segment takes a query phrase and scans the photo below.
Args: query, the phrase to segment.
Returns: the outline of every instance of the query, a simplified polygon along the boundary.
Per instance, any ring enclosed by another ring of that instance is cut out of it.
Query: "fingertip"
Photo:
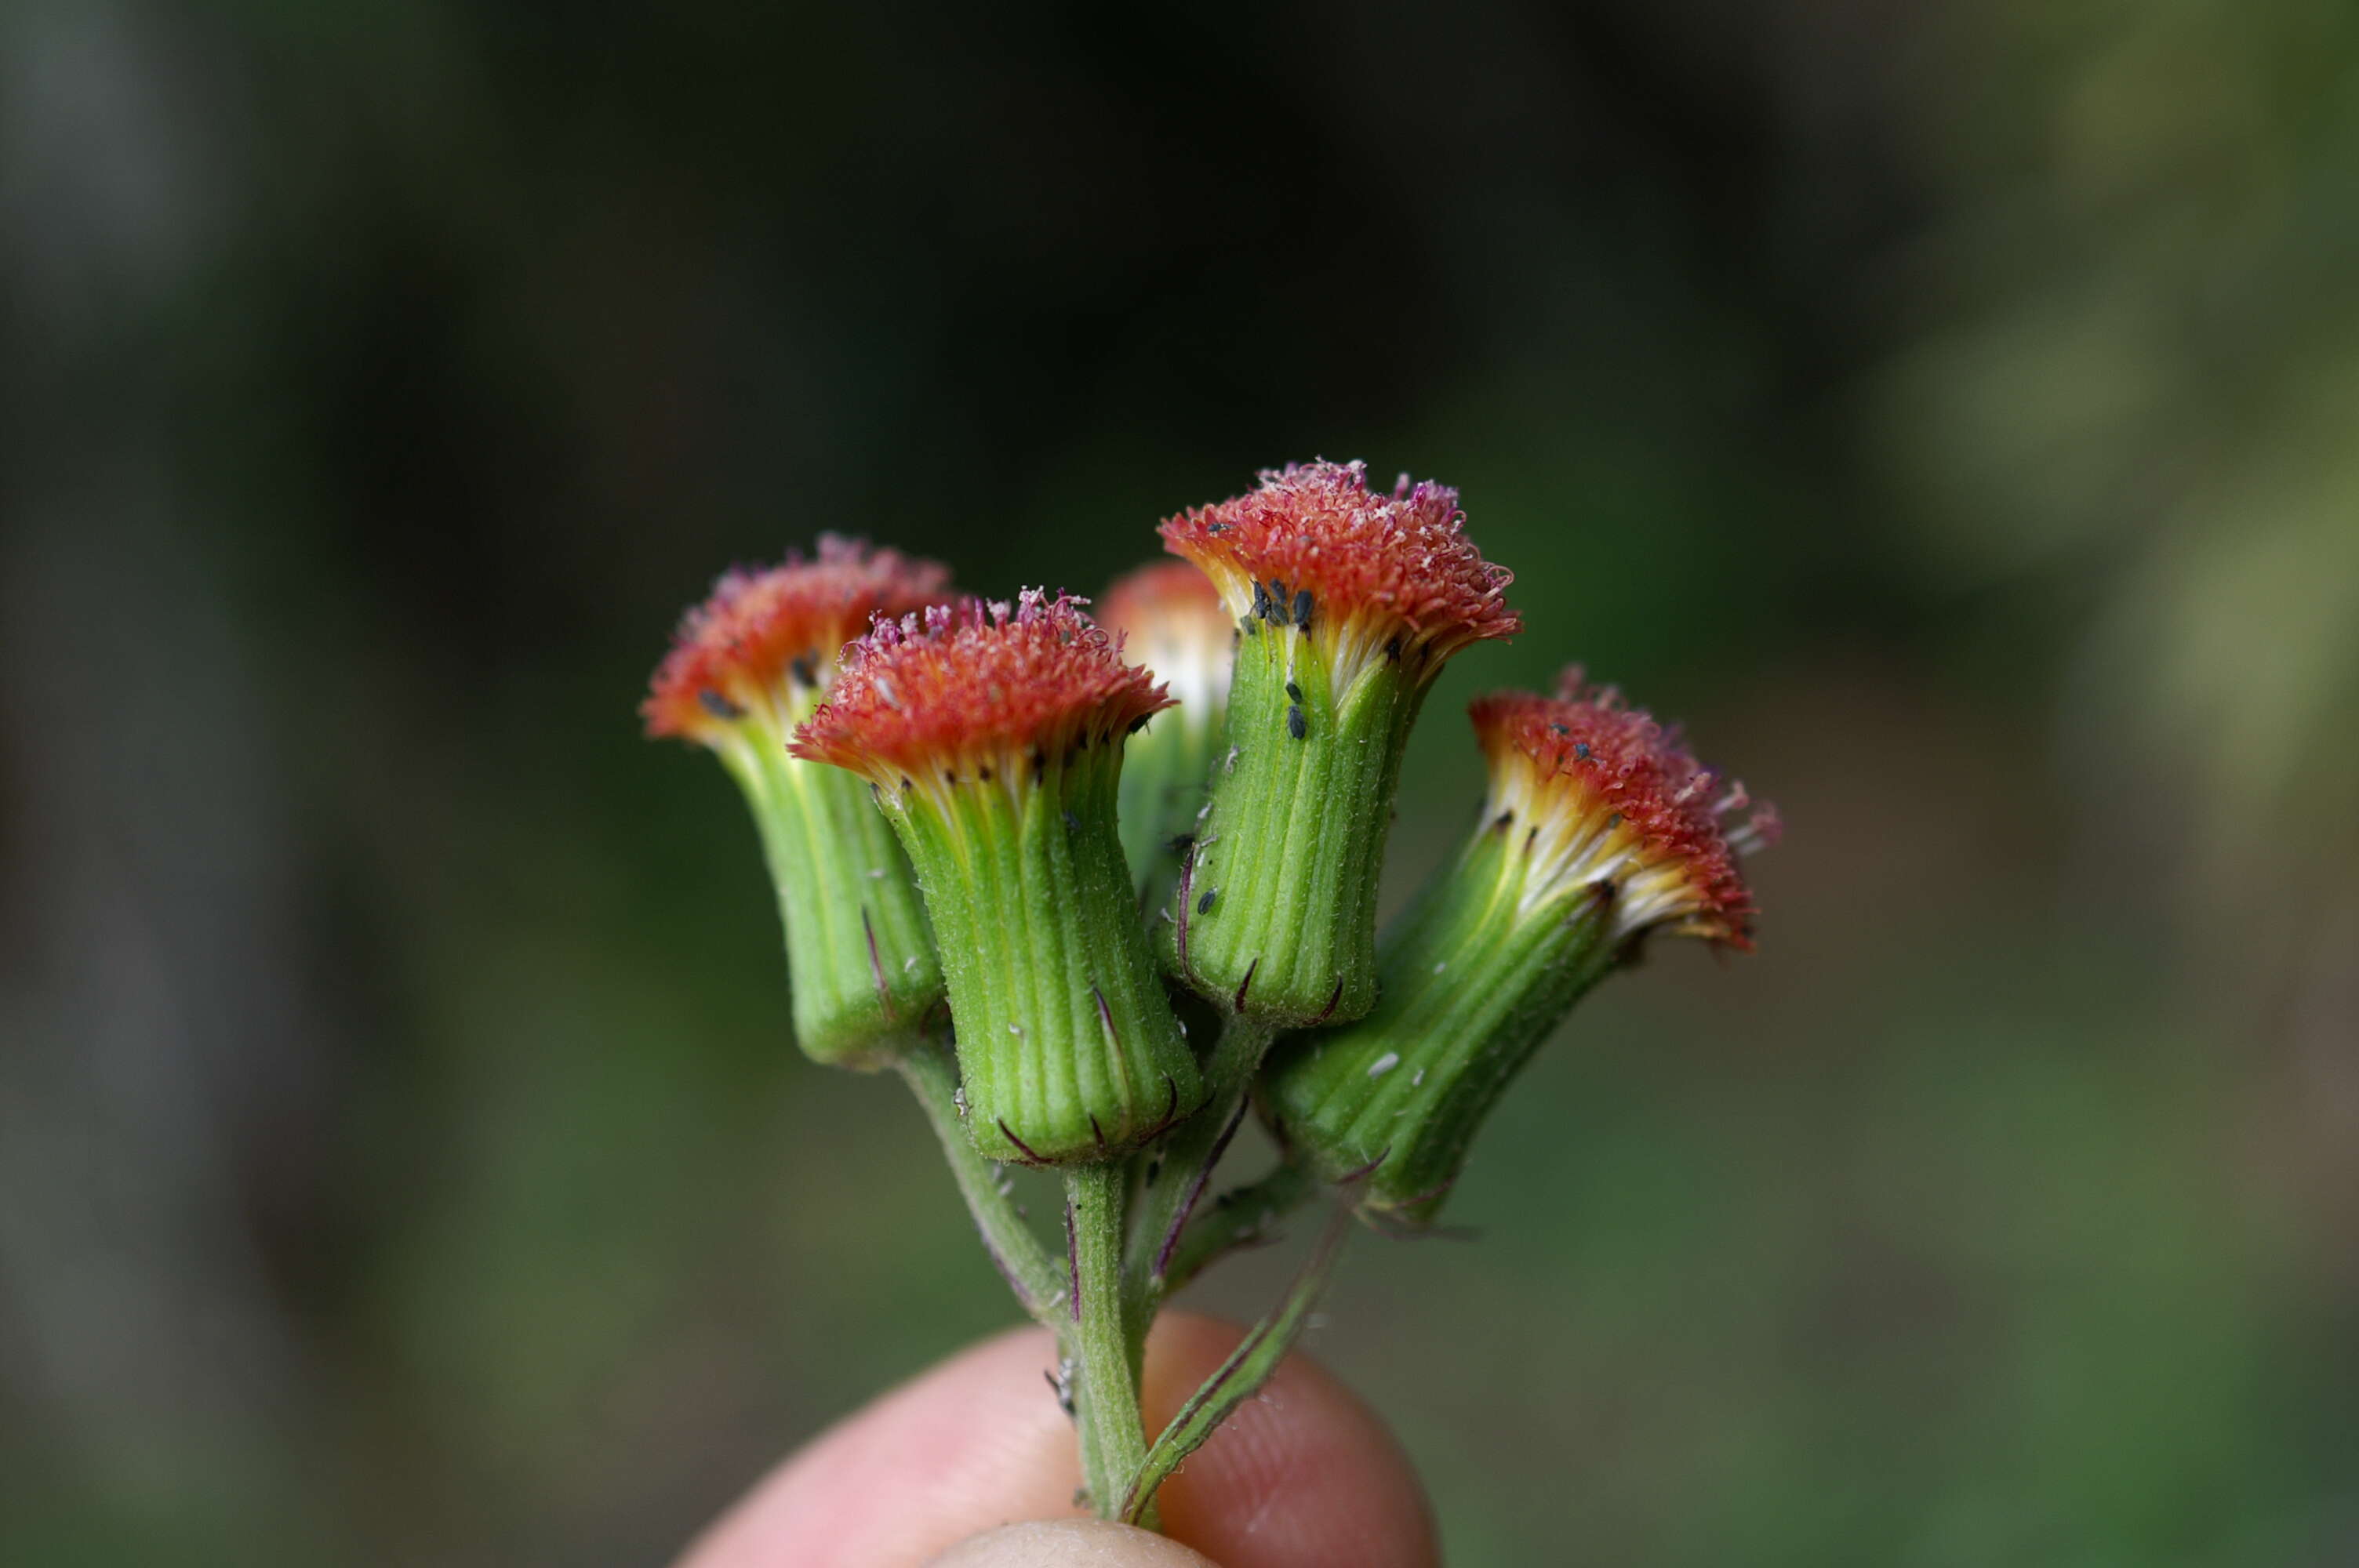
[[[1053,1341],[1038,1328],[1017,1328],[984,1340],[888,1392],[822,1433],[785,1462],[690,1546],[676,1568],[779,1568],[801,1563],[916,1564],[986,1526],[1071,1513],[1077,1464],[1072,1429],[1040,1378],[1056,1361]]]
[[[1077,1471],[1073,1430],[1041,1379],[1056,1359],[1053,1340],[1038,1329],[1020,1329],[986,1340],[882,1397],[793,1455],[688,1549],[680,1568],[775,1568],[811,1563],[879,1567],[924,1563],[978,1531],[1027,1519],[1074,1524]],[[1423,1489],[1382,1421],[1320,1366],[1298,1353],[1189,1459],[1160,1491],[1161,1521],[1171,1536],[1228,1568],[1433,1568],[1440,1557]],[[1158,1430],[1237,1344],[1241,1328],[1185,1312],[1159,1318],[1149,1345],[1143,1393],[1149,1433]],[[1098,1563],[1179,1567],[1196,1559],[1100,1557]],[[1086,1534],[1043,1538],[1065,1546],[1092,1539]],[[942,1558],[963,1568],[993,1559]]]
[[[1093,1519],[1030,1521],[1002,1527],[957,1544],[934,1560],[929,1568],[1217,1568],[1209,1559],[1171,1539],[1131,1527]]]

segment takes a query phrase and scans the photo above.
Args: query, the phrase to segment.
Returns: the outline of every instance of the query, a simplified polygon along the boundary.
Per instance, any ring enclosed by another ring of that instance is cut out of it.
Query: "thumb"
[[[1021,1523],[1000,1527],[962,1542],[933,1560],[930,1568],[1215,1568],[1209,1559],[1168,1538],[1128,1526],[1094,1519],[1063,1519]]]

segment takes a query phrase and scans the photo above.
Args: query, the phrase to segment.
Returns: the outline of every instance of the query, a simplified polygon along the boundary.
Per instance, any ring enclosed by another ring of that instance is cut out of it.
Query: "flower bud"
[[[1210,576],[1240,630],[1223,748],[1212,763],[1209,798],[1170,910],[1169,958],[1191,986],[1244,1013],[1290,1023],[1350,1020],[1375,1000],[1375,920],[1377,883],[1403,749],[1425,694],[1446,659],[1471,643],[1514,634],[1520,622],[1501,599],[1512,574],[1486,561],[1465,536],[1455,491],[1402,477],[1390,495],[1366,489],[1363,464],[1316,463],[1265,472],[1255,492],[1170,519],[1160,528],[1168,546]]]
[[[816,561],[792,554],[779,568],[724,574],[707,600],[689,611],[641,708],[648,735],[683,738],[713,750],[740,786],[753,810],[782,915],[797,1037],[806,1053],[821,1062],[863,1067],[879,1066],[942,997],[941,977],[910,868],[893,834],[856,780],[789,756],[786,745],[793,726],[811,712],[837,676],[837,651],[875,614],[899,615],[944,600],[950,586],[947,568],[832,535],[821,535]]]
[[[1650,932],[1697,935],[1727,947],[1749,948],[1753,904],[1735,856],[1774,839],[1777,818],[1766,806],[1730,827],[1723,819],[1751,806],[1742,784],[1724,784],[1645,713],[1625,708],[1614,689],[1584,687],[1578,670],[1569,671],[1556,698],[1514,692],[1479,698],[1470,711],[1490,768],[1489,793],[1473,839],[1428,885],[1384,942],[1379,1002],[1363,1021],[1280,1043],[1264,1074],[1265,1106],[1286,1137],[1329,1179],[1358,1179],[1363,1209],[1410,1227],[1430,1223],[1461,1169],[1469,1145],[1496,1098],[1581,995]]]
[[[846,652],[846,667],[832,695],[796,732],[795,754],[864,775],[914,863],[938,940],[956,1033],[969,1131],[987,1158],[1035,1164],[1096,1162],[1144,1142],[1201,1103],[1201,1075],[1163,994],[1137,914],[1115,825],[1124,739],[1171,701],[1148,672],[1125,665],[1115,643],[1081,612],[1079,600],[1027,591],[1016,604],[971,602],[876,625]]]
[[[1203,803],[1209,763],[1224,721],[1238,631],[1204,573],[1183,562],[1170,561],[1142,567],[1116,581],[1104,598],[1102,622],[1122,639],[1125,657],[1156,672],[1179,705],[1156,716],[1126,743],[1119,801],[1122,840],[1135,883],[1143,894],[1167,895],[1180,868],[1174,840],[1190,830]]]

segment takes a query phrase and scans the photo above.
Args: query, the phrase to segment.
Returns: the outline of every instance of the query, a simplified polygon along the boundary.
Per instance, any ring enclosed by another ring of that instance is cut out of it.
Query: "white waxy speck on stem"
[[[1399,1053],[1388,1051],[1370,1065],[1366,1076],[1372,1078],[1379,1077],[1398,1065],[1400,1059]]]

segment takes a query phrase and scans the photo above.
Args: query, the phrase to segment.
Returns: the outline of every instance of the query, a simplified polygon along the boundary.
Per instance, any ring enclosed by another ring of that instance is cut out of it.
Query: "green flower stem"
[[[1289,1159],[1258,1180],[1224,1192],[1187,1224],[1167,1268],[1161,1290],[1167,1295],[1179,1292],[1204,1269],[1229,1253],[1277,1239],[1271,1227],[1310,1198],[1321,1187],[1317,1176],[1308,1166]]]
[[[1169,1289],[1169,1269],[1189,1217],[1243,1116],[1250,1083],[1274,1033],[1273,1024],[1251,1015],[1233,1015],[1224,1028],[1205,1072],[1212,1092],[1203,1109],[1180,1125],[1166,1140],[1141,1190],[1136,1224],[1124,1278],[1125,1316],[1131,1325],[1130,1364],[1136,1368],[1142,1356],[1147,1327]]]
[[[1195,1392],[1149,1449],[1127,1487],[1118,1517],[1127,1523],[1152,1525],[1155,1494],[1166,1478],[1275,1373],[1308,1323],[1332,1276],[1349,1228],[1350,1209],[1340,1204],[1285,1299],[1249,1331],[1223,1364]]]
[[[1062,1332],[1067,1284],[1066,1275],[1017,1212],[999,1166],[983,1157],[965,1130],[958,1103],[958,1076],[954,1061],[944,1045],[930,1040],[919,1042],[895,1057],[895,1064],[931,1123],[952,1174],[988,1252],[1023,1309],[1036,1320]]]
[[[1074,1407],[1080,1430],[1084,1484],[1099,1517],[1114,1518],[1145,1459],[1146,1443],[1125,1316],[1122,1266],[1127,1169],[1121,1162],[1068,1167],[1065,1173],[1071,1250],[1068,1337],[1079,1380]]]

